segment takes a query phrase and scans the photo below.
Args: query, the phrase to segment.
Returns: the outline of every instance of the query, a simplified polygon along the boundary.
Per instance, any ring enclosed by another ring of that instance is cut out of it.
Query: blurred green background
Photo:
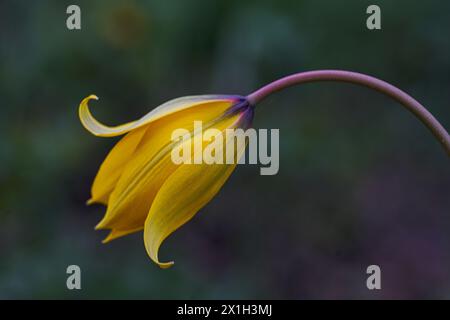
[[[390,99],[362,87],[346,84],[318,83],[292,88],[273,96],[258,106],[254,123],[255,128],[280,128],[280,172],[274,176],[260,176],[258,166],[239,166],[221,192],[194,219],[171,236],[161,249],[161,259],[175,259],[175,267],[162,271],[147,258],[140,233],[102,245],[106,232],[93,229],[106,210],[100,206],[85,207],[93,177],[106,154],[117,140],[95,138],[83,129],[76,114],[79,102],[90,93],[98,94],[100,101],[92,104],[95,116],[107,123],[116,124],[136,119],[163,102],[179,96],[213,93],[247,94],[266,83],[290,73],[314,69],[337,68],[367,73],[395,84],[421,101],[448,129],[450,125],[450,1],[376,1],[382,10],[382,31],[369,31],[365,26],[367,7],[372,1],[117,1],[8,1],[0,1],[0,298],[208,298],[324,299],[339,298],[450,298],[450,169],[447,156],[430,132],[414,117]],[[82,31],[69,31],[66,27],[66,6],[78,3],[82,12]],[[382,291],[366,290],[366,267],[377,263],[382,268]],[[66,268],[75,263],[82,269],[82,291],[66,290]]]

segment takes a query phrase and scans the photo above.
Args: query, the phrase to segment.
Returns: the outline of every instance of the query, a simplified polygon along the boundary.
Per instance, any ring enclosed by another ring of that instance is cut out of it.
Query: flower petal
[[[236,166],[237,161],[233,164],[186,164],[179,166],[175,172],[166,180],[156,195],[145,223],[144,232],[144,241],[147,252],[151,259],[162,268],[166,268],[171,266],[174,262],[160,262],[158,256],[158,250],[163,241],[173,232],[188,221],[215,196],[234,170]],[[235,153],[238,158],[242,155],[245,149],[245,143]],[[226,148],[235,147],[227,142]]]
[[[167,102],[154,109],[138,120],[130,122],[114,127],[107,126],[99,122],[94,118],[89,109],[88,102],[93,99],[98,100],[98,96],[91,95],[82,100],[79,107],[79,117],[84,127],[94,135],[104,137],[111,137],[125,134],[130,131],[150,123],[156,120],[179,111],[192,107],[196,105],[204,104],[208,102],[225,102],[232,103],[244,98],[239,96],[223,95],[209,95],[189,96],[175,99]]]
[[[128,133],[115,145],[101,165],[93,183],[91,191],[91,199],[88,200],[87,204],[98,203],[107,204],[110,195],[114,188],[126,165],[130,160],[137,147],[145,133],[147,127],[142,127]]]
[[[218,122],[212,126],[222,130],[235,122],[238,116],[230,116],[219,121],[217,119],[229,108],[230,104],[222,102],[209,102],[204,105],[194,107],[165,117],[156,121],[149,125],[138,149],[129,161],[109,199],[107,211],[101,222],[97,225],[96,229],[113,228],[126,229],[143,226],[152,202],[156,194],[163,183],[176,169],[179,165],[174,164],[171,158],[171,151],[175,144],[171,141],[172,131],[182,128],[192,132],[195,120],[201,120],[205,123]],[[182,143],[191,143],[189,140]]]
[[[105,244],[117,238],[133,233],[139,231],[143,229],[143,227],[139,227],[132,229],[122,230],[112,229],[108,236],[101,242],[104,244]]]

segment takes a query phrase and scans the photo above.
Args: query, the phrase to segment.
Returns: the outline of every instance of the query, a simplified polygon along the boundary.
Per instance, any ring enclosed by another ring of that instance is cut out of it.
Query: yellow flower
[[[232,164],[175,164],[171,158],[171,151],[198,138],[199,133],[194,128],[194,121],[201,121],[207,129],[217,129],[226,135],[227,129],[250,127],[253,117],[253,108],[244,97],[212,95],[185,97],[170,101],[156,108],[138,120],[114,127],[105,126],[96,120],[89,111],[88,102],[92,99],[98,99],[94,94],[82,100],[79,109],[79,116],[84,127],[94,135],[102,137],[112,137],[126,134],[114,147],[101,165],[93,184],[88,204],[101,203],[107,206],[106,214],[95,229],[111,229],[110,233],[103,242],[108,242],[114,239],[143,229],[145,247],[150,258],[162,268],[170,267],[174,262],[159,262],[158,251],[161,244],[170,234],[188,221],[215,196],[235,168],[236,161]],[[177,129],[185,129],[189,131],[189,138],[172,141],[172,133]],[[235,148],[237,158],[244,152],[245,144],[236,147],[228,141],[222,148]],[[202,151],[209,143],[201,141]]]
[[[238,159],[244,151],[246,143],[234,143],[234,139],[228,139],[229,129],[246,128],[251,125],[255,105],[273,93],[296,84],[329,80],[359,84],[379,91],[395,99],[401,103],[427,126],[450,155],[450,137],[447,131],[426,108],[406,93],[384,81],[364,74],[340,70],[316,70],[290,75],[268,84],[245,97],[238,96],[210,95],[179,98],[168,102],[156,108],[138,120],[114,127],[108,127],[98,122],[89,111],[88,104],[89,100],[98,98],[92,95],[82,100],[79,110],[80,119],[85,128],[96,136],[111,137],[126,134],[111,151],[102,164],[93,184],[88,204],[97,202],[107,205],[107,212],[95,229],[111,229],[110,233],[104,242],[144,229],[144,242],[148,256],[162,268],[170,267],[174,262],[161,263],[158,258],[158,251],[161,244],[170,234],[188,221],[215,196],[235,168]],[[215,150],[213,158],[217,158],[217,154],[224,155],[227,160],[222,163],[206,161],[199,164],[189,164],[183,161],[172,161],[173,150],[190,150],[189,158],[194,160],[206,150]],[[212,136],[206,141],[200,140],[199,148],[194,148],[200,134],[195,126],[196,121],[202,121],[207,129],[215,129],[216,134]],[[220,148],[210,148],[219,134],[224,135],[226,144],[219,144]],[[182,139],[172,140],[172,134],[179,129],[185,129]],[[233,163],[228,162],[229,150],[233,150]]]

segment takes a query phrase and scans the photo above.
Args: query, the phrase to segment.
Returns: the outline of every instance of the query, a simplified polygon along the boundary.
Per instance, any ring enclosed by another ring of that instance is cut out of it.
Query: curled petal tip
[[[96,94],[92,94],[83,99],[81,103],[83,104],[87,104],[90,100],[99,100],[98,96],[94,95]]]
[[[155,261],[161,269],[166,269],[172,267],[174,265],[174,261],[166,262],[165,263],[157,262]]]
[[[95,202],[96,201],[92,198],[91,198],[86,201],[86,205],[89,205],[87,206],[94,204]]]
[[[174,261],[164,262],[160,262],[158,256],[158,254],[159,246],[155,248],[148,248],[146,243],[145,243],[147,251],[148,254],[151,260],[158,265],[161,269],[165,269],[169,268],[174,265]],[[145,238],[145,233],[144,236]]]

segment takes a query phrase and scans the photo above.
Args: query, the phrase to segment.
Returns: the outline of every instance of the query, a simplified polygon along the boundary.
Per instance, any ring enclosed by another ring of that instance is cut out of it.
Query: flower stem
[[[448,156],[450,156],[450,138],[448,133],[445,129],[428,110],[417,101],[406,93],[394,86],[384,81],[364,74],[353,72],[338,70],[318,70],[313,71],[298,73],[277,80],[261,88],[247,96],[248,103],[255,105],[272,93],[294,85],[311,82],[324,81],[336,81],[353,83],[368,87],[385,94],[398,101],[428,127],[444,148]]]

